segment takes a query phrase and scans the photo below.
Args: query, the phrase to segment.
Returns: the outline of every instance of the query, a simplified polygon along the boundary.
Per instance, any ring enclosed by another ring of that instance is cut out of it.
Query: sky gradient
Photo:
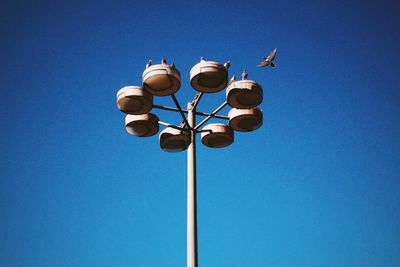
[[[189,83],[189,71],[199,60],[200,56],[220,62],[231,61],[230,75],[239,76],[243,69],[264,88],[264,125],[255,132],[235,134],[235,142],[225,149],[212,149],[202,146],[199,138],[197,148],[199,266],[242,267],[264,266],[285,267],[337,266],[390,267],[400,266],[400,100],[399,5],[394,1],[147,1],[3,1],[0,5],[0,82],[2,95],[0,101],[0,265],[5,267],[104,266],[171,267],[186,266],[186,152],[166,153],[159,148],[158,136],[140,138],[129,135],[124,128],[124,115],[116,108],[116,93],[123,85],[141,85],[141,75],[148,60],[173,59],[182,76],[182,86],[177,96],[183,107],[195,94]],[[224,99],[224,92],[204,96],[198,109],[205,112],[213,111]],[[278,50],[275,69],[260,69],[255,66],[275,46]],[[162,121],[180,123],[179,115],[155,110]],[[153,103],[174,106],[170,98],[156,97]]]

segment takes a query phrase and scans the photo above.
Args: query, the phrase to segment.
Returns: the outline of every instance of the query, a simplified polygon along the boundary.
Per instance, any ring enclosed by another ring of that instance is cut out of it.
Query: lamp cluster
[[[142,75],[142,86],[125,86],[117,92],[117,106],[122,112],[126,113],[125,126],[128,133],[141,137],[154,136],[159,130],[159,124],[167,126],[159,135],[160,145],[163,150],[172,152],[185,150],[191,142],[190,131],[201,132],[201,139],[203,144],[209,147],[225,147],[234,142],[234,131],[247,132],[255,130],[262,125],[262,112],[257,106],[263,101],[263,89],[257,82],[247,79],[247,72],[243,71],[241,80],[236,80],[234,75],[228,82],[228,70],[230,66],[229,61],[223,64],[201,58],[199,63],[193,66],[190,72],[190,85],[199,92],[200,96],[205,93],[216,93],[226,88],[226,100],[221,106],[211,113],[193,111],[197,115],[208,116],[196,126],[189,124],[184,114],[189,112],[181,108],[174,94],[181,88],[181,75],[174,63],[168,64],[164,58],[160,64],[153,64],[149,60]],[[149,112],[154,108],[158,108],[180,112],[184,120],[179,126],[162,123],[156,115]],[[172,96],[177,108],[164,107],[153,104],[153,96]],[[212,117],[228,119],[229,124],[216,123],[208,124],[200,130],[199,128]],[[228,104],[232,107],[227,116],[217,116],[218,111]]]

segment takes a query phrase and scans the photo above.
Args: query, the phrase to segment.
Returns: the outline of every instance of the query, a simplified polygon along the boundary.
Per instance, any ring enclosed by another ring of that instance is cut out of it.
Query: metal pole
[[[192,104],[193,103],[188,103],[188,120],[191,138],[191,142],[188,148],[187,153],[187,267],[198,267],[197,235],[197,202],[196,179],[196,161],[195,132],[194,128],[195,126],[195,109]]]

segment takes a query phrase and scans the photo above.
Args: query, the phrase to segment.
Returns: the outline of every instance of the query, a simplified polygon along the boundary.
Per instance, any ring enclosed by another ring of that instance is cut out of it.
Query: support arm
[[[228,104],[226,100],[223,104],[222,104],[217,108],[208,116],[199,123],[194,129],[195,130],[196,130],[206,123],[209,120],[213,117]]]

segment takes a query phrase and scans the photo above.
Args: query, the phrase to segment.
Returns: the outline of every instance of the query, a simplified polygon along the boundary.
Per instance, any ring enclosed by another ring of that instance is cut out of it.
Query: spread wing
[[[264,67],[269,65],[269,62],[267,60],[263,60],[258,66],[259,67]]]
[[[267,66],[271,64],[272,67],[273,63],[272,61],[275,59],[277,53],[277,49],[275,48],[267,57],[263,57],[263,61],[257,66],[259,67],[263,67]]]
[[[267,60],[272,61],[273,61],[276,56],[277,50],[276,48],[268,55]]]

